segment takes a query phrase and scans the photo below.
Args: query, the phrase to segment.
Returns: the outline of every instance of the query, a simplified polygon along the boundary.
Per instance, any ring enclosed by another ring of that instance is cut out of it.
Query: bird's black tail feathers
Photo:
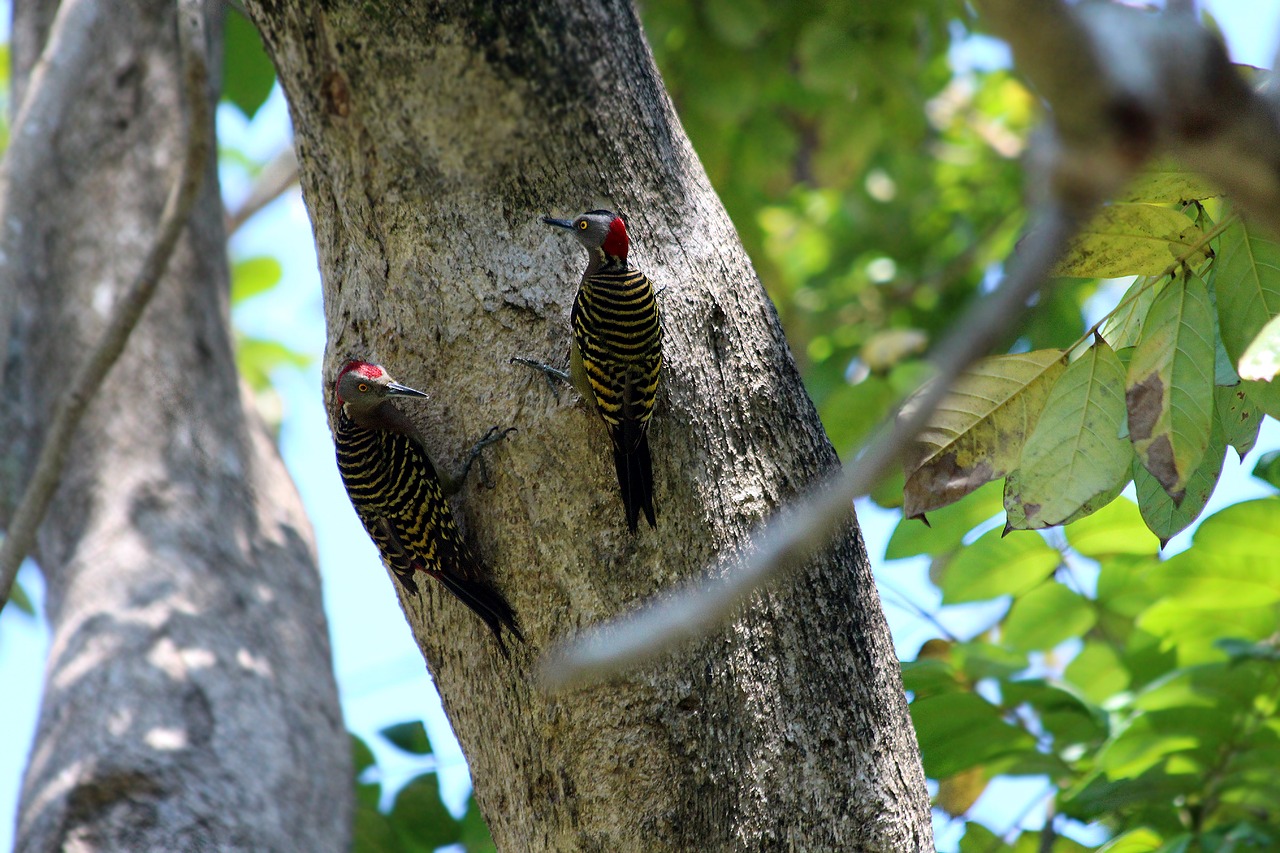
[[[439,573],[432,573],[452,593],[487,624],[494,634],[504,658],[510,657],[501,632],[504,628],[521,642],[525,641],[512,608],[503,595],[495,586],[483,581],[465,579],[454,575]]]
[[[652,464],[647,432],[641,432],[638,441],[634,442],[630,451],[624,450],[625,443],[615,442],[613,447],[615,466],[625,508],[628,527],[631,533],[637,533],[639,515],[642,509],[651,528],[657,528],[653,500],[653,481]]]

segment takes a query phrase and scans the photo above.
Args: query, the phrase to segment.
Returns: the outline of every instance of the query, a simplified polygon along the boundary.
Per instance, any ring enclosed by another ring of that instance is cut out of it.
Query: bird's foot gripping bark
[[[522,357],[511,357],[510,362],[524,365],[542,373],[550,389],[559,402],[559,393],[555,383],[555,379],[572,386],[573,382],[570,374],[566,371],[535,360]]]
[[[517,431],[516,427],[511,427],[504,429],[495,425],[478,441],[472,447],[465,462],[461,473],[456,479],[451,493],[460,489],[474,463],[479,462],[481,484],[486,488],[492,489],[495,485],[490,478],[482,453],[484,449],[490,445],[502,440],[510,433]]]

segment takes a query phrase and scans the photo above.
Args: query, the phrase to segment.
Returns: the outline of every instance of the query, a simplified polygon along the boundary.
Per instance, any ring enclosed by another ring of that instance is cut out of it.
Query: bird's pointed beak
[[[391,396],[406,396],[424,398],[428,398],[427,394],[397,382],[390,382],[385,386],[387,394]]]
[[[570,220],[551,218],[553,217],[543,216],[542,222],[549,225],[566,229],[572,230],[574,224]]]

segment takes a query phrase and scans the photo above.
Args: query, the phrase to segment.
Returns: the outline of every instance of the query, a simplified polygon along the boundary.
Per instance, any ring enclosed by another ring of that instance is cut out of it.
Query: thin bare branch
[[[0,197],[3,201],[3,221],[0,225],[0,247],[6,272],[21,261],[23,253],[17,249],[28,235],[24,235],[18,215],[22,211],[35,209],[40,202],[35,183],[24,179],[28,175],[42,174],[51,164],[56,148],[49,140],[74,102],[80,83],[87,76],[90,51],[86,49],[101,12],[98,0],[66,0],[59,6],[40,56],[33,67],[14,121],[8,148],[0,165]],[[13,273],[7,273],[5,286],[0,286],[0,353],[7,352],[11,319],[17,296]]]
[[[76,373],[54,413],[31,480],[11,520],[0,551],[0,608],[7,600],[19,566],[34,544],[36,534],[56,490],[75,431],[90,401],[121,353],[162,277],[193,206],[211,154],[212,119],[203,0],[179,0],[177,16],[183,63],[183,92],[188,114],[187,139],[178,173],[165,204],[155,234],[138,275],[118,301],[100,340]],[[93,6],[88,0],[79,0],[75,6]],[[91,22],[92,10],[83,13]]]
[[[852,517],[852,501],[872,488],[924,424],[960,374],[1002,338],[1043,281],[1083,219],[1082,212],[1052,206],[1037,219],[1002,284],[987,297],[974,304],[940,344],[932,359],[938,371],[893,424],[883,426],[858,459],[846,466],[835,479],[820,486],[765,527],[755,538],[747,556],[719,579],[679,591],[631,615],[592,630],[558,651],[544,666],[543,679],[554,688],[596,679],[649,659],[682,640],[702,635],[726,619],[737,605],[762,585],[799,567]]]
[[[237,232],[249,219],[298,183],[299,177],[298,163],[292,144],[285,146],[260,172],[248,195],[236,209],[228,212],[226,219],[226,231],[229,236]]]

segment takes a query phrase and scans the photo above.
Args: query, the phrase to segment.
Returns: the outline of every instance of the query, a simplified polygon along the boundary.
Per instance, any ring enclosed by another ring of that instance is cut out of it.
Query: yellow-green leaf
[[[1159,275],[1181,258],[1193,262],[1203,254],[1203,248],[1197,251],[1205,233],[1183,214],[1171,208],[1148,204],[1121,203],[1106,206],[1080,231],[1054,270],[1054,275],[1104,278],[1131,275]]]
[[[1006,480],[1004,501],[1010,529],[1036,529],[1060,524],[1079,513],[1084,506],[1107,494],[1113,498],[1128,479],[1133,452],[1131,443],[1119,435],[1126,416],[1124,394],[1125,370],[1111,347],[1101,339],[1081,357],[1069,365],[1054,385],[1041,415],[1021,454],[1019,466]]]
[[[1222,427],[1227,444],[1235,449],[1241,459],[1251,450],[1255,443],[1261,424],[1263,413],[1250,397],[1245,385],[1242,383],[1233,387],[1215,386],[1215,404],[1217,411],[1218,420]]]
[[[1248,380],[1271,381],[1280,370],[1280,316],[1272,318],[1262,329],[1248,346],[1239,361],[1238,372],[1240,377]]]
[[[1254,226],[1238,221],[1223,232],[1214,266],[1214,284],[1222,340],[1229,355],[1238,362],[1248,347],[1272,318],[1280,314],[1280,245]]]
[[[282,280],[282,267],[279,261],[269,256],[256,256],[236,262],[232,268],[231,300],[234,306],[242,301],[271,289]]]
[[[1189,478],[1201,461],[1209,444],[1213,417],[1214,334],[1212,307],[1204,280],[1188,273],[1181,283],[1166,287],[1154,301],[1128,369],[1126,400],[1130,440],[1143,464],[1179,504]]]
[[[1176,534],[1191,524],[1203,510],[1215,488],[1224,465],[1226,448],[1225,432],[1219,420],[1215,417],[1212,427],[1210,443],[1200,463],[1188,479],[1184,496],[1177,504],[1151,473],[1135,460],[1133,467],[1133,476],[1141,514],[1149,529],[1160,539],[1162,547]],[[1219,389],[1230,391],[1235,389]]]
[[[983,359],[958,379],[905,454],[904,515],[913,518],[955,501],[985,483],[1004,476],[1016,467],[1024,444],[1037,421],[1054,382],[1066,367],[1062,350],[1043,350]]]
[[[1161,158],[1147,163],[1116,200],[1124,202],[1181,203],[1220,196],[1221,192],[1197,173],[1185,169],[1171,159]]]
[[[1162,844],[1162,838],[1152,830],[1144,827],[1124,833],[1115,838],[1099,849],[1099,853],[1154,853]]]

